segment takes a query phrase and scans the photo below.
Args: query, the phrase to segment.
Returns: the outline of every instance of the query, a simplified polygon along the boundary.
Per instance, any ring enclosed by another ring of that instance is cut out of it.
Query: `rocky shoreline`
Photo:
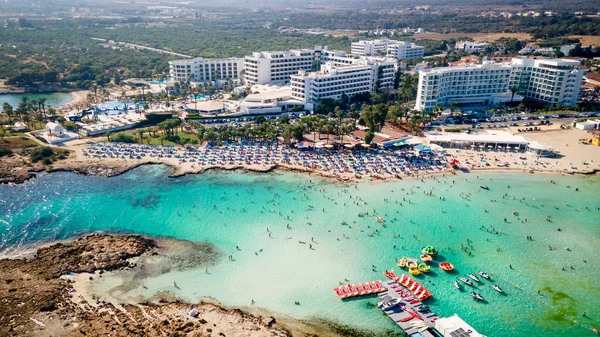
[[[78,303],[73,300],[74,282],[68,275],[75,273],[95,273],[93,277],[99,277],[107,271],[132,268],[131,258],[147,254],[156,254],[157,241],[139,236],[90,235],[67,243],[59,243],[38,249],[31,259],[0,259],[0,297],[2,301],[0,312],[0,336],[23,336],[27,335],[46,336],[207,336],[220,332],[224,335],[243,336],[292,336],[287,330],[277,326],[275,318],[255,316],[236,309],[224,309],[215,304],[205,303],[194,305],[167,298],[162,299],[160,304],[145,303],[137,305],[129,305],[119,308],[110,303]],[[193,309],[200,313],[197,319],[186,314]]]
[[[182,301],[170,294],[158,294],[155,301],[129,304],[107,302],[85,292],[86,285],[107,273],[120,273],[137,268],[137,260],[144,257],[155,257],[165,252],[162,241],[135,235],[92,234],[81,238],[53,244],[39,248],[30,258],[0,259],[0,336],[151,336],[237,336],[262,337],[321,336],[326,337],[357,336],[397,336],[398,332],[390,331],[379,333],[357,329],[321,319],[305,321],[284,317],[276,319],[267,312],[250,313],[243,310],[225,308],[215,303],[204,302],[193,304]]]

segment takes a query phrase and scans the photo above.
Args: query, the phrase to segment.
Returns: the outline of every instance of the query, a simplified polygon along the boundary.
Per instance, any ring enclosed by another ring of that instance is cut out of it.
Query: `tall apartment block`
[[[176,60],[169,61],[169,65],[170,77],[177,82],[185,82],[189,81],[198,82],[204,82],[229,79],[234,80],[239,80],[244,66],[243,59],[237,58],[205,59],[200,57],[200,58]]]
[[[467,67],[447,67],[430,69],[419,73],[418,91],[415,109],[420,110],[430,110],[439,103],[447,107],[451,101],[459,105],[477,107],[517,101],[527,98],[544,102],[551,106],[561,105],[574,106],[577,102],[583,79],[586,69],[578,68],[579,62],[570,60],[554,59],[535,59],[513,58],[511,63],[504,64],[486,63],[482,65]],[[512,87],[517,89],[515,96],[512,95]]]
[[[250,84],[285,83],[290,81],[290,76],[298,73],[299,70],[308,71],[312,70],[315,59],[314,50],[310,49],[301,49],[297,50],[262,52],[256,52],[251,55],[244,58],[244,75],[245,81]]]

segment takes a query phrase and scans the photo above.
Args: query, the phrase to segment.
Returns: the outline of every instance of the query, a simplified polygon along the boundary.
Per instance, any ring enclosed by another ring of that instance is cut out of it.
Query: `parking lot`
[[[497,129],[513,127],[514,128],[524,127],[526,128],[537,127],[545,125],[557,125],[572,124],[575,120],[589,118],[600,117],[600,112],[594,112],[592,113],[558,114],[530,115],[522,115],[482,118],[468,118],[463,117],[462,121],[450,119],[446,124],[441,121],[436,121],[432,123],[431,127],[437,127],[441,126],[463,128],[490,129]]]

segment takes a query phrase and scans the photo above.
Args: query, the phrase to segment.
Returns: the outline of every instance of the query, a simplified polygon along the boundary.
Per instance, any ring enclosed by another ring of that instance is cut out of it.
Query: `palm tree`
[[[140,139],[140,143],[143,144],[143,136],[145,132],[145,130],[143,129],[139,129],[138,128],[137,133]]]
[[[46,117],[46,113],[45,104],[47,100],[47,98],[45,97],[40,97],[37,101],[39,107],[44,117],[45,119]]]
[[[511,94],[511,98],[510,105],[512,106],[513,101],[514,97],[518,90],[518,88],[516,87],[512,87],[510,88]]]
[[[11,124],[12,116],[14,112],[12,105],[6,102],[4,102],[2,112],[7,115],[8,120],[9,124]]]
[[[25,124],[26,124],[28,129],[31,129],[29,124],[31,120],[30,119],[29,115],[28,114],[24,114],[26,115],[23,115],[22,119]]]
[[[341,147],[343,148],[344,143],[343,145],[342,126],[342,118],[343,118],[345,114],[343,110],[336,106],[334,111],[339,120],[338,127],[338,135],[340,139],[341,143]]]
[[[146,101],[144,100],[146,100],[145,95],[145,89],[148,87],[147,84],[143,84],[141,87],[142,91],[142,100]]]
[[[39,122],[41,128],[43,125],[43,121],[44,119],[42,114],[40,113],[36,113],[35,115],[35,119],[38,123]]]
[[[96,103],[98,102],[97,98],[98,86],[95,84],[93,84],[90,88],[91,91],[93,91],[95,99],[95,103]]]

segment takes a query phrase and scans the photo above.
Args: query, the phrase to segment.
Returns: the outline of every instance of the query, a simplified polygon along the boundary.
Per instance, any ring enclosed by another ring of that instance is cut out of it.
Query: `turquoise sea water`
[[[36,100],[44,96],[47,100],[46,103],[46,107],[51,106],[55,108],[69,103],[73,101],[73,96],[68,93],[52,93],[50,94],[0,94],[0,107],[6,102],[16,108],[21,100],[21,97],[26,96],[31,100],[36,99]]]
[[[423,246],[432,244],[440,250],[436,261],[451,261],[457,273],[446,274],[434,265],[431,273],[417,277],[435,296],[426,303],[441,317],[458,314],[480,332],[492,336],[578,336],[593,335],[590,328],[598,325],[600,314],[600,260],[597,256],[600,245],[599,177],[560,177],[540,175],[490,174],[452,176],[435,180],[380,183],[345,184],[294,173],[256,174],[221,172],[167,179],[167,169],[161,166],[146,166],[114,178],[86,177],[68,173],[53,173],[18,186],[0,186],[0,249],[11,250],[36,242],[67,238],[93,231],[130,232],[214,243],[223,252],[219,262],[212,267],[172,272],[143,280],[148,289],[140,287],[119,292],[118,297],[124,300],[148,297],[160,291],[168,291],[191,301],[207,298],[215,299],[226,305],[244,307],[254,300],[256,306],[298,318],[325,317],[347,324],[375,330],[389,329],[393,323],[375,307],[375,297],[341,302],[331,290],[341,281],[360,282],[385,278],[382,271],[393,268],[399,274],[394,260],[403,256],[418,257]],[[507,294],[499,295],[486,280],[475,287],[489,303],[474,303],[467,290],[457,291],[451,280],[479,270],[486,271]],[[96,287],[107,291],[122,281],[105,277]],[[471,241],[470,255],[460,249]],[[385,227],[376,221],[375,215],[385,218]],[[357,217],[358,212],[369,212],[369,216]],[[489,185],[490,191],[481,189],[480,185]],[[489,233],[491,227],[502,234]]]

